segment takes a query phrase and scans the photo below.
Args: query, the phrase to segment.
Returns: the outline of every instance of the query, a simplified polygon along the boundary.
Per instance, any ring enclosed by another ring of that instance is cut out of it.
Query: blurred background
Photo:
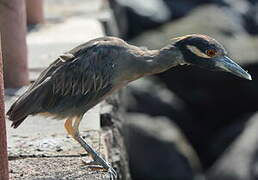
[[[133,180],[253,180],[258,179],[258,72],[258,0],[76,0],[26,0],[26,6],[24,1],[18,0],[0,0],[0,29],[2,37],[2,47],[4,63],[4,75],[6,91],[9,95],[32,82],[38,75],[58,54],[94,37],[107,35],[119,37],[134,45],[155,49],[160,48],[171,42],[172,38],[188,34],[199,33],[209,35],[223,44],[227,50],[230,57],[246,69],[252,74],[253,81],[244,80],[227,73],[207,71],[196,67],[177,67],[155,76],[142,79],[134,82],[122,91],[121,101],[119,105],[123,110],[123,117],[125,121],[123,132],[127,152],[129,159],[130,172]],[[98,25],[92,19],[100,23]]]

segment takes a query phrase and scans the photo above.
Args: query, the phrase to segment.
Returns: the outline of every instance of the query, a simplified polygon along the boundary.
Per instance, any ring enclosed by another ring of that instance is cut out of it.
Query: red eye
[[[217,53],[217,51],[213,49],[209,49],[211,50],[207,50],[206,53],[209,57],[214,57]]]

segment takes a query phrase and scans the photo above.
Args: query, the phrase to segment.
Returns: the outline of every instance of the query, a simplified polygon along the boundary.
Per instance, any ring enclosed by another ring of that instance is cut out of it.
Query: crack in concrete
[[[85,157],[89,155],[87,154],[71,155],[52,155],[50,156],[42,154],[40,155],[24,155],[12,156],[8,156],[8,160],[16,160],[28,158],[55,158],[53,157],[59,158],[64,157],[64,158],[68,157],[66,158],[75,157]]]

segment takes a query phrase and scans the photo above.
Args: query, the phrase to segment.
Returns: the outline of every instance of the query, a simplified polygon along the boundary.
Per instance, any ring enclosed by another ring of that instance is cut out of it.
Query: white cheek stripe
[[[190,51],[198,56],[205,58],[211,58],[211,57],[202,52],[201,51],[201,50],[196,47],[191,45],[187,45],[187,47]]]

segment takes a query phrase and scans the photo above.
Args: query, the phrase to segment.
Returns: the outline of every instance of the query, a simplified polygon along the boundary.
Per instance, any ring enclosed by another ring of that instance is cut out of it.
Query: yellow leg
[[[65,124],[64,124],[66,131],[67,129],[68,134],[72,136],[74,139],[75,134],[73,126],[73,122],[74,118],[68,118],[65,122]]]
[[[74,123],[73,125],[74,131],[75,129],[75,134],[79,134],[79,127],[82,117],[83,116],[80,116],[76,118]]]
[[[115,170],[100,156],[99,155],[95,150],[80,137],[79,128],[80,123],[82,118],[82,116],[77,116],[79,117],[69,118],[67,119],[64,125],[66,130],[67,130],[68,134],[72,136],[77,142],[79,142],[82,147],[91,155],[95,162],[101,165],[110,173],[111,177],[111,179],[116,179],[117,175]],[[73,121],[73,120],[75,120],[74,124]]]

